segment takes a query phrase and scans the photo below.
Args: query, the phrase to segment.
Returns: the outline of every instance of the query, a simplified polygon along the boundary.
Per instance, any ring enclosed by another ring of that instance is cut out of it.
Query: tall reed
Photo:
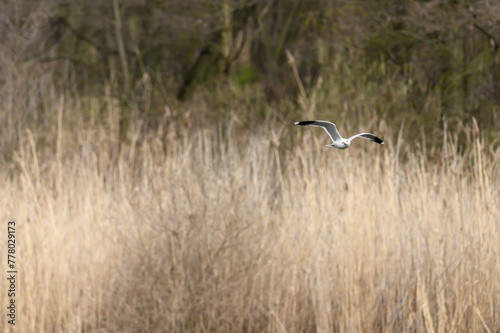
[[[470,132],[469,146],[462,153],[452,137],[445,141],[440,158],[429,159],[428,154],[401,140],[380,146],[361,140],[345,151],[326,148],[327,138],[321,133],[291,127],[279,135],[268,127],[243,139],[224,135],[221,129],[204,129],[178,136],[164,128],[160,134],[151,133],[141,140],[140,124],[126,143],[118,145],[112,135],[100,128],[85,130],[75,135],[60,129],[58,148],[39,147],[29,131],[16,152],[12,169],[0,170],[3,185],[0,200],[2,221],[17,220],[19,261],[18,330],[25,332],[184,332],[188,331],[251,332],[497,332],[500,328],[500,203],[499,152],[486,147],[475,132]],[[1,321],[2,332],[11,329],[5,319]],[[6,290],[6,280],[2,280],[1,289]]]

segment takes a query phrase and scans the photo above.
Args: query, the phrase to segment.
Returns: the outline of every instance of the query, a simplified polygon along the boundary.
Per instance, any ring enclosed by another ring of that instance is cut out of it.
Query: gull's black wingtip
[[[294,122],[294,125],[300,125],[305,126],[309,124],[316,122],[314,121],[301,121],[297,122]]]
[[[379,144],[382,145],[384,145],[384,143],[380,138],[376,137],[374,137],[374,141]]]

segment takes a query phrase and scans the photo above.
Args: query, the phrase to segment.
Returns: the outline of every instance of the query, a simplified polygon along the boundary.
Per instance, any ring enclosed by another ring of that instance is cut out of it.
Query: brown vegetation
[[[432,1],[235,1],[107,1],[0,1],[0,24],[7,33],[0,36],[0,221],[16,220],[18,280],[16,328],[1,320],[0,331],[39,332],[500,332],[500,196],[499,101],[500,97],[499,3],[486,0],[442,2]],[[362,139],[345,152],[325,147],[330,141],[321,129],[292,127],[295,120],[325,119],[336,122],[342,135],[371,131],[386,141],[383,147]],[[0,288],[6,292],[8,280],[1,278]]]
[[[161,131],[138,143],[141,126],[137,124],[128,144],[115,145],[113,136],[98,128],[71,134],[61,122],[53,146],[38,147],[28,131],[15,155],[13,170],[2,169],[2,220],[13,218],[18,221],[20,286],[18,328],[28,332],[78,331],[173,332],[197,331],[248,332],[361,331],[496,332],[500,326],[500,283],[499,237],[500,205],[499,152],[485,146],[475,131],[463,130],[469,140],[465,153],[459,154],[455,135],[449,135],[438,161],[430,161],[426,154],[400,139],[381,147],[365,140],[345,152],[326,148],[327,136],[301,132],[282,124],[279,131],[266,127],[244,137],[223,136],[221,129],[198,130],[164,140]],[[382,126],[376,131],[389,134]]]

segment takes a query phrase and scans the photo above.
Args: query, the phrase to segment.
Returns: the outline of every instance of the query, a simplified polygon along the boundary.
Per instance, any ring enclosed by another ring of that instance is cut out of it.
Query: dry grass
[[[388,143],[383,147],[361,140],[345,151],[326,148],[327,136],[309,129],[291,127],[279,138],[267,129],[242,140],[229,140],[217,130],[201,130],[189,136],[172,136],[154,135],[139,141],[139,130],[120,148],[104,130],[84,130],[76,135],[60,128],[55,148],[37,147],[29,131],[15,155],[15,167],[0,171],[3,186],[0,200],[2,221],[17,220],[19,277],[17,332],[367,332],[496,332],[500,331],[500,183],[499,170],[500,152],[487,149],[472,133],[467,152],[458,155],[454,140],[448,140],[440,159],[431,161],[423,151],[411,151],[404,142]],[[10,330],[5,318],[1,321],[2,331]],[[0,288],[6,291],[5,278]]]

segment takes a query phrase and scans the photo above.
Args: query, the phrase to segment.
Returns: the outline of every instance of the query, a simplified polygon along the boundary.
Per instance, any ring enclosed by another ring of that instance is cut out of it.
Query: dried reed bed
[[[268,130],[230,141],[220,130],[201,130],[187,136],[168,136],[166,141],[155,135],[139,140],[139,130],[120,148],[104,130],[83,131],[77,134],[59,132],[55,148],[38,147],[29,131],[15,155],[15,167],[0,172],[3,183],[0,199],[2,220],[17,220],[19,276],[18,328],[24,332],[352,332],[497,332],[500,328],[500,202],[499,153],[484,146],[478,138],[471,135],[465,152],[460,155],[452,137],[444,146],[439,159],[429,159],[425,153],[399,140],[380,146],[361,140],[345,151],[326,148],[327,138],[323,134],[291,127],[280,137]],[[3,332],[11,329],[3,319]]]

